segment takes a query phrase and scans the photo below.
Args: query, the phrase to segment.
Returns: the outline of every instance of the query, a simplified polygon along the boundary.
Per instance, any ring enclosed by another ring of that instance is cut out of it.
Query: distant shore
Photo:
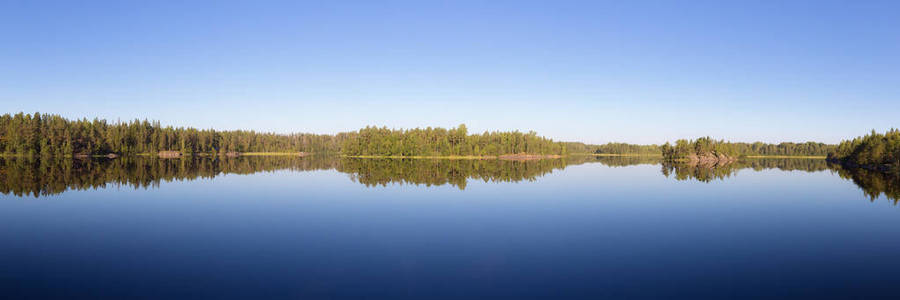
[[[826,159],[826,156],[797,156],[777,155],[773,155],[769,156],[763,155],[752,155],[748,156],[742,156],[745,158],[781,158],[802,159]]]
[[[374,156],[370,155],[354,156],[345,155],[344,157],[353,158],[377,158],[400,159],[440,159],[463,160],[491,160],[495,159],[504,160],[527,160],[550,159],[555,159],[565,157],[562,155],[547,155],[525,154],[505,154],[503,155],[467,156],[453,156],[455,155],[447,156]]]
[[[573,153],[565,155],[526,155],[518,154],[475,156],[377,156],[368,155],[360,156],[341,155],[341,156],[351,158],[393,158],[416,159],[493,159],[516,160],[550,159],[571,156],[619,157],[662,157],[662,154],[637,154],[627,153],[623,154],[603,153]],[[194,153],[190,155],[184,154],[177,156],[168,156],[151,153],[140,153],[123,155],[113,154],[78,155],[52,156],[48,156],[52,158],[111,158],[133,156],[170,158],[186,156],[196,156],[200,157],[221,156],[231,157],[240,156],[302,156],[315,155],[315,153],[301,152],[246,152],[242,153],[222,154],[215,155],[208,153]],[[743,156],[738,158],[749,158],[753,159],[766,158],[801,159],[826,159],[826,156],[796,156],[774,155],[751,155],[749,156]],[[29,157],[28,155],[12,154],[0,154],[0,157]],[[30,157],[41,157],[39,154]]]
[[[23,155],[25,154],[0,154],[0,157],[32,157],[39,158],[43,157],[52,158],[113,158],[134,156],[145,157],[172,158],[189,157],[193,156],[200,157],[227,157],[250,156],[299,156],[301,157],[311,155],[313,153],[303,152],[245,152],[241,153],[235,152],[215,154],[207,153],[200,153],[184,154],[174,151],[165,151],[165,153],[142,153],[126,154],[122,155],[113,153],[107,154],[79,154],[59,156]]]

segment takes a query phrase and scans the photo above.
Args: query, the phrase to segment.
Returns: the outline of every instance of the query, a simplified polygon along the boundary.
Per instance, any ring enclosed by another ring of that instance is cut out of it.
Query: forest
[[[301,152],[323,154],[341,154],[349,156],[494,156],[510,154],[547,155],[591,154],[663,155],[667,157],[683,157],[691,152],[711,150],[730,155],[791,156],[825,156],[835,146],[815,142],[770,144],[760,143],[733,143],[703,138],[695,140],[679,140],[673,145],[640,145],[621,143],[594,145],[577,142],[560,142],[538,135],[534,131],[524,132],[519,131],[470,133],[465,125],[449,129],[433,127],[409,129],[392,129],[370,126],[357,131],[332,134],[315,134],[303,133],[283,134],[245,130],[219,130],[164,126],[157,121],[139,120],[109,122],[103,119],[67,119],[56,114],[19,113],[0,115],[0,154],[22,156],[65,157],[75,156],[157,154],[162,151],[175,151],[186,155],[201,154],[214,156],[229,153],[266,152]]]
[[[607,144],[591,146],[593,147],[592,153],[599,154],[620,154],[643,155],[661,155],[661,148],[657,145],[642,145],[622,143],[607,143]]]
[[[729,142],[722,140],[716,140],[709,137],[702,137],[695,140],[678,139],[674,145],[667,143],[660,147],[660,151],[665,159],[672,160],[684,159],[690,155],[700,155],[706,153],[719,154],[731,157],[754,156],[825,156],[836,147],[828,144],[814,142],[798,143],[785,142],[777,144],[770,144],[759,142],[752,143],[734,142]]]
[[[350,156],[493,156],[505,154],[547,154],[564,155],[568,153],[566,144],[539,136],[534,132],[486,132],[482,134],[469,134],[464,124],[451,129],[429,127],[404,130],[370,127],[354,132],[339,133],[334,135],[320,134],[280,134],[241,130],[229,131],[183,127],[162,126],[158,121],[136,120],[125,122],[111,122],[101,119],[70,120],[57,115],[35,113],[31,114],[19,113],[14,115],[6,114],[0,117],[0,153],[9,155],[66,157],[70,156],[154,154],[164,151],[176,151],[186,155],[255,152],[279,152],[340,153]]]
[[[900,171],[900,130],[896,129],[891,129],[883,134],[873,131],[867,135],[848,140],[843,141],[837,145],[835,149],[828,153],[828,160],[830,161],[842,163],[848,166],[874,168],[881,170],[887,170]]]
[[[0,116],[0,153],[11,155],[34,156],[62,156],[123,154],[153,154],[163,151],[178,151],[188,155],[198,153],[215,154],[234,152],[337,152],[343,139],[349,138],[347,133],[332,135],[308,134],[279,134],[240,130],[230,131],[221,131],[183,127],[162,126],[158,121],[136,120],[125,122],[110,122],[100,119],[89,119],[70,120],[57,115],[35,113],[31,114],[18,113],[14,115],[6,114]]]
[[[567,155],[567,145],[538,135],[532,131],[524,133],[518,131],[508,132],[485,132],[481,134],[469,134],[465,125],[460,125],[456,128],[448,129],[439,128],[391,129],[384,127],[365,127],[345,140],[342,149],[342,154],[350,156],[494,156],[506,154]]]

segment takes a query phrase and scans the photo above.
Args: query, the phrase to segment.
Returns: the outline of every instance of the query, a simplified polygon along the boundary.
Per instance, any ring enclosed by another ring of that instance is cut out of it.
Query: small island
[[[692,165],[714,167],[729,164],[737,161],[738,156],[737,151],[731,144],[721,140],[715,140],[709,137],[704,137],[694,140],[677,140],[674,146],[668,143],[661,146],[664,161],[673,162],[683,162]]]

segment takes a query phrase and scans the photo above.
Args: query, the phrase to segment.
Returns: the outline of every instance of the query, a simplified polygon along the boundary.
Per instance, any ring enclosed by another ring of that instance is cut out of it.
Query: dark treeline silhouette
[[[376,159],[342,158],[335,156],[313,155],[304,157],[292,156],[206,157],[184,157],[172,159],[138,156],[116,158],[70,159],[60,159],[36,157],[0,157],[0,193],[21,196],[45,196],[57,194],[70,190],[80,190],[104,188],[110,185],[138,188],[156,187],[162,182],[177,180],[189,180],[214,177],[224,174],[247,174],[280,170],[306,171],[331,169],[350,174],[352,179],[367,186],[385,185],[391,183],[437,185],[450,184],[464,190],[467,179],[474,179],[495,182],[533,181],[538,177],[568,165],[589,162],[591,157],[579,157],[539,160],[517,161],[492,159],[488,160],[402,159]]]
[[[295,170],[300,171],[333,169],[338,162],[333,159],[314,157],[280,156],[252,157],[241,157],[224,159],[204,157],[185,157],[177,159],[163,159],[137,156],[112,159],[101,158],[89,159],[59,159],[35,157],[0,158],[0,193],[21,196],[44,196],[61,193],[70,190],[81,190],[103,188],[110,184],[130,186],[136,188],[156,187],[161,181],[184,180],[211,178],[223,174],[250,174],[259,172],[281,170]]]
[[[505,182],[532,181],[555,170],[560,170],[571,164],[583,163],[589,160],[583,159],[570,160],[566,158],[522,161],[506,160],[480,160],[462,159],[456,160],[434,159],[380,159],[344,158],[337,169],[338,171],[351,174],[351,178],[355,181],[370,187],[392,184],[410,184],[431,186],[449,184],[462,190],[466,188],[469,179],[480,180],[487,182]]]
[[[900,173],[892,172],[884,172],[860,168],[846,167],[840,164],[831,164],[831,166],[842,178],[852,180],[864,193],[872,201],[883,195],[890,200],[896,205],[900,202]]]
[[[819,159],[770,158],[756,158],[740,160],[730,164],[711,166],[704,166],[700,165],[665,161],[662,164],[662,174],[668,177],[673,174],[676,180],[695,180],[703,182],[709,182],[728,178],[734,175],[739,171],[743,169],[751,169],[758,171],[769,169],[776,169],[784,171],[793,171],[818,172],[828,170],[829,166],[825,160]]]
[[[112,186],[129,186],[135,188],[157,187],[162,182],[177,180],[190,180],[215,177],[224,174],[248,174],[281,170],[305,171],[333,169],[350,175],[351,180],[370,187],[385,186],[395,183],[432,186],[448,184],[464,190],[470,179],[491,182],[535,181],[542,176],[569,166],[587,163],[598,163],[611,167],[621,167],[662,163],[662,174],[668,177],[672,174],[676,180],[694,180],[706,182],[728,178],[745,169],[761,170],[768,169],[814,172],[831,169],[839,172],[842,178],[851,179],[872,199],[883,195],[894,200],[900,199],[900,175],[855,168],[846,168],[817,159],[762,158],[747,159],[716,167],[705,167],[680,163],[664,162],[662,158],[649,156],[601,157],[587,156],[568,156],[563,158],[525,161],[486,159],[473,160],[469,159],[452,160],[442,159],[371,159],[313,155],[304,157],[291,156],[225,157],[185,157],[172,159],[138,156],[116,158],[60,159],[37,157],[0,157],[0,193],[7,195],[40,197],[62,193],[69,190],[97,189]]]
[[[892,129],[883,134],[878,133],[873,130],[870,134],[850,140],[842,141],[833,151],[828,154],[828,159],[831,161],[841,163],[848,167],[859,167],[881,171],[890,171],[896,173],[900,172],[900,130],[896,129]]]
[[[240,130],[230,131],[164,126],[155,121],[137,120],[126,122],[110,122],[100,119],[69,120],[57,115],[35,113],[31,114],[18,113],[14,115],[6,114],[0,116],[0,153],[30,156],[57,156],[123,154],[153,154],[163,151],[177,151],[185,154],[204,153],[215,155],[230,152],[337,152],[341,143],[349,134],[326,135],[312,134],[279,134]]]
[[[343,154],[351,156],[494,156],[508,154],[564,155],[568,153],[566,143],[555,142],[551,139],[539,136],[534,132],[523,133],[518,131],[508,132],[485,132],[481,134],[469,134],[465,125],[460,125],[456,128],[448,129],[441,128],[391,129],[384,127],[367,127],[358,131],[343,143]]]
[[[675,163],[667,161],[661,165],[661,173],[667,177],[674,176],[673,178],[679,181],[695,180],[702,182],[711,182],[715,180],[723,180],[732,177],[741,169],[732,167],[729,165],[718,166],[712,167],[693,164]]]
[[[675,162],[664,161],[661,165],[661,172],[664,176],[673,178],[680,181],[689,180],[704,182],[709,182],[726,179],[737,175],[740,170],[751,169],[758,171],[769,169],[778,169],[784,171],[818,172],[828,170],[838,173],[841,178],[850,180],[861,189],[868,198],[873,201],[883,195],[896,206],[900,200],[900,173],[875,171],[862,168],[851,168],[835,163],[820,159],[770,158],[754,158],[741,160],[733,163],[712,167],[708,167]]]
[[[805,159],[783,158],[755,158],[751,159],[742,160],[730,165],[734,168],[747,168],[759,171],[769,169],[776,169],[784,171],[793,171],[816,172],[824,171],[829,169],[827,162],[821,159]]]
[[[706,154],[723,155],[730,157],[751,156],[824,156],[834,149],[834,145],[814,142],[798,143],[785,142],[777,144],[770,144],[759,142],[752,143],[734,142],[729,142],[722,140],[716,140],[709,137],[702,137],[695,140],[678,139],[674,145],[667,143],[659,147],[663,157],[669,160],[678,160],[687,158],[692,155],[702,155]]]

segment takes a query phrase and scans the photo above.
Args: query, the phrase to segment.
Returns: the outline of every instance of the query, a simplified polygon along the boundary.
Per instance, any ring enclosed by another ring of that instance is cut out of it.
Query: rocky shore
[[[709,167],[713,167],[720,166],[732,163],[738,160],[737,158],[718,153],[708,152],[707,153],[695,154],[688,155],[686,158],[689,165]]]

